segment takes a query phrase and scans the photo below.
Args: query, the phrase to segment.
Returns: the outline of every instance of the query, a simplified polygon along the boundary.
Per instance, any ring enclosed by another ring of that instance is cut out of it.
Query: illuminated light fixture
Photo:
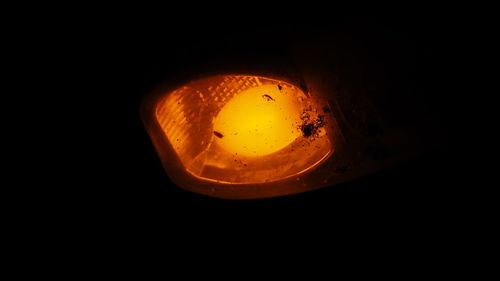
[[[327,103],[314,97],[296,85],[289,82],[265,77],[245,75],[218,75],[193,81],[181,86],[153,95],[144,102],[142,112],[144,123],[166,170],[172,180],[182,188],[195,192],[221,198],[242,199],[271,197],[301,192],[324,186],[326,181],[316,182],[314,172],[334,153],[334,145],[329,124],[330,117]]]

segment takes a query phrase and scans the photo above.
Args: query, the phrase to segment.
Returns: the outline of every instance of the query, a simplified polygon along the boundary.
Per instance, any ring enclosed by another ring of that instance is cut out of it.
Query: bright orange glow
[[[328,122],[323,113],[321,104],[304,93],[299,87],[287,82],[263,77],[243,75],[220,75],[193,81],[166,94],[156,102],[156,117],[162,136],[172,148],[184,169],[192,176],[199,180],[227,184],[256,184],[273,182],[297,176],[315,168],[332,154],[333,146],[325,129]]]
[[[257,156],[266,155],[279,150],[290,144],[301,135],[299,128],[301,121],[300,116],[300,107],[294,95],[279,89],[274,85],[265,85],[249,89],[236,96],[225,105],[216,118],[214,124],[214,130],[224,136],[216,139],[217,143],[223,148],[229,152],[246,156]]]

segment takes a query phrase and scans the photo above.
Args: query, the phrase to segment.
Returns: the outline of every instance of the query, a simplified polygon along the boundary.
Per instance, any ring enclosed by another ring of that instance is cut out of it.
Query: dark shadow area
[[[244,225],[276,227],[283,223],[304,225],[320,223],[326,227],[344,222],[380,228],[410,227],[415,224],[442,227],[457,217],[454,200],[463,192],[457,185],[455,170],[457,163],[448,138],[452,111],[449,101],[452,96],[443,84],[446,62],[443,54],[445,43],[441,35],[441,20],[431,17],[424,20],[416,16],[387,17],[346,17],[333,20],[294,22],[241,22],[234,26],[227,23],[207,23],[191,26],[179,26],[173,21],[146,20],[140,23],[109,25],[98,33],[85,56],[89,56],[92,65],[85,64],[87,74],[97,81],[82,98],[84,103],[94,104],[96,109],[88,114],[86,122],[97,125],[84,129],[89,144],[80,163],[87,168],[78,179],[78,186],[73,187],[74,178],[68,177],[68,207],[79,206],[74,217],[106,227],[131,226],[130,231],[167,229],[182,224],[200,224],[209,227]],[[356,79],[363,76],[366,84],[361,87],[379,89],[373,99],[380,113],[392,121],[391,126],[413,128],[422,138],[421,151],[417,157],[375,173],[344,183],[301,194],[260,200],[236,201],[214,199],[182,190],[173,185],[164,171],[141,121],[139,107],[143,98],[164,80],[189,74],[209,72],[214,65],[226,64],[233,69],[251,69],[263,64],[283,66],[294,64],[289,61],[294,51],[291,46],[323,41],[333,38],[343,45],[335,45],[336,50],[353,49],[337,61],[345,70],[345,79],[352,79],[346,87],[356,84]],[[408,103],[409,99],[418,101],[422,106],[422,110]]]

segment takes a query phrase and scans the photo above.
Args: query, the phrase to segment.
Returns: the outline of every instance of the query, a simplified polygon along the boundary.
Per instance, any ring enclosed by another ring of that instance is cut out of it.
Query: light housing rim
[[[303,172],[297,175],[293,175],[279,180],[261,183],[227,183],[201,179],[194,176],[185,169],[179,157],[175,151],[172,145],[164,134],[155,114],[155,109],[159,101],[172,91],[192,81],[219,75],[248,75],[264,77],[283,81],[294,85],[298,87],[310,98],[310,94],[302,81],[295,81],[279,75],[271,75],[268,73],[248,73],[220,72],[209,75],[200,75],[192,76],[190,80],[185,77],[174,82],[172,80],[166,81],[155,89],[148,95],[143,100],[140,106],[140,115],[147,132],[159,157],[163,167],[172,182],[177,186],[185,190],[214,197],[228,199],[255,199],[282,196],[305,192],[324,187],[331,184],[324,181],[320,183],[312,184],[307,179],[317,179],[321,173],[325,174],[325,171],[321,172],[320,167],[335,159],[336,145],[331,136],[329,136],[331,142],[334,148],[314,167]]]

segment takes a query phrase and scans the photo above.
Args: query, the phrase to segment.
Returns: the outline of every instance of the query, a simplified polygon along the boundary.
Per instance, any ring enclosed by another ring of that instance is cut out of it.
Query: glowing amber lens
[[[309,97],[299,88],[287,82],[269,78],[245,75],[219,75],[193,81],[166,94],[157,101],[155,114],[161,133],[176,154],[184,169],[196,178],[220,183],[241,184],[267,183],[298,175],[314,168],[332,154],[333,147],[323,127],[327,122],[321,111],[323,105]]]
[[[269,154],[284,148],[301,135],[299,130],[300,118],[300,109],[296,99],[290,95],[282,92],[274,85],[266,85],[246,90],[235,97],[224,106],[216,118],[214,124],[214,130],[223,136],[217,139],[218,144],[228,152],[248,156],[259,156]]]

